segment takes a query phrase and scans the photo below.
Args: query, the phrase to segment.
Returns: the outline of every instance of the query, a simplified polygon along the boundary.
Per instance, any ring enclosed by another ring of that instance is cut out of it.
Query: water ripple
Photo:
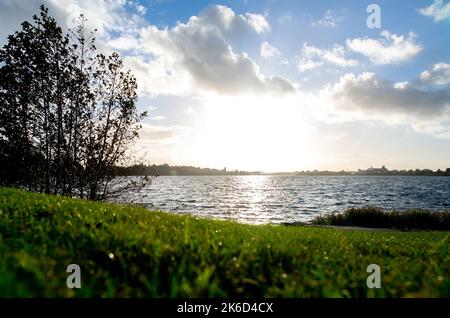
[[[379,206],[389,210],[415,208],[434,210],[446,210],[450,205],[450,177],[396,176],[320,176],[316,177],[254,176],[178,176],[174,177],[159,177],[149,186],[136,193],[125,193],[122,201],[143,204],[149,208],[226,219],[255,224],[306,221],[318,215],[339,211],[349,207],[372,206]]]

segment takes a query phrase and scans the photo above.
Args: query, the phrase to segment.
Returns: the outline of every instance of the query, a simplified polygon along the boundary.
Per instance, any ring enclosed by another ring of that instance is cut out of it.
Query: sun
[[[230,169],[255,170],[268,172],[275,171],[294,171],[304,169],[312,165],[314,159],[313,136],[310,126],[305,122],[302,110],[294,98],[276,97],[221,97],[210,97],[205,101],[206,111],[195,145],[196,161],[203,166],[218,167],[226,167]]]

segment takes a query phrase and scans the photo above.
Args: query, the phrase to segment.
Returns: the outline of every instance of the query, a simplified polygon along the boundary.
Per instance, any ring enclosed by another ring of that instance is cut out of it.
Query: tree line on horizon
[[[428,169],[390,170],[386,169],[384,166],[381,168],[371,168],[364,170],[358,169],[358,171],[343,171],[345,170],[337,171],[317,171],[319,170],[297,172],[298,175],[365,175],[365,176],[369,175],[378,176],[376,175],[385,176],[433,176],[450,176],[450,167],[445,170],[438,169],[435,171]]]
[[[129,166],[121,166],[115,167],[115,174],[119,176],[192,176],[203,175],[207,176],[222,175],[260,175],[264,174],[277,175],[303,175],[312,176],[327,175],[331,176],[348,175],[390,175],[413,176],[450,176],[450,168],[443,170],[437,169],[439,170],[434,171],[430,169],[390,170],[383,167],[378,169],[376,168],[370,168],[366,170],[350,171],[340,170],[342,171],[318,170],[314,170],[291,172],[265,173],[260,171],[248,171],[220,169],[203,168],[191,166],[186,166],[170,165],[166,163],[158,165],[154,164],[137,164]]]
[[[208,175],[251,175],[260,174],[260,172],[253,171],[255,172],[234,170],[220,169],[203,168],[191,166],[172,166],[168,164],[163,164],[159,165],[153,164],[151,165],[137,164],[132,166],[124,167],[115,167],[115,174],[121,176],[185,176]]]
[[[124,69],[120,56],[116,53],[106,56],[98,51],[95,45],[95,32],[89,32],[86,27],[86,20],[81,14],[77,27],[65,34],[54,18],[49,16],[47,7],[41,6],[39,15],[34,15],[31,22],[26,21],[21,24],[21,29],[8,37],[8,41],[0,51],[0,186],[13,186],[41,192],[89,198],[95,200],[104,199],[116,166],[125,161],[129,147],[137,139],[140,122],[146,114],[137,112],[137,85],[135,77]]]

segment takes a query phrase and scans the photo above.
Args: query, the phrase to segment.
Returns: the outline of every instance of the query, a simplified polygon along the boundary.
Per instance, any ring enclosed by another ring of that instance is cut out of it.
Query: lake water
[[[224,219],[231,219],[239,222],[256,224],[307,221],[318,215],[339,211],[349,207],[376,206],[389,210],[394,209],[420,208],[434,210],[450,210],[450,177],[402,176],[267,176],[164,176],[155,178],[151,184],[140,191],[125,193],[126,201],[142,204],[149,208],[180,213],[189,213],[197,216]]]

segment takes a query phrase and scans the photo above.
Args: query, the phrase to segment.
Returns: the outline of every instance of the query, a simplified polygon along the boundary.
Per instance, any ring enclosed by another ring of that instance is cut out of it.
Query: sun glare
[[[296,105],[294,99],[286,98],[262,97],[215,97],[206,99],[206,115],[199,135],[196,141],[196,153],[198,163],[205,166],[220,167],[226,167],[230,169],[256,170],[263,171],[289,171],[303,169],[311,164],[314,156],[313,141],[311,129],[303,119],[301,108]]]

